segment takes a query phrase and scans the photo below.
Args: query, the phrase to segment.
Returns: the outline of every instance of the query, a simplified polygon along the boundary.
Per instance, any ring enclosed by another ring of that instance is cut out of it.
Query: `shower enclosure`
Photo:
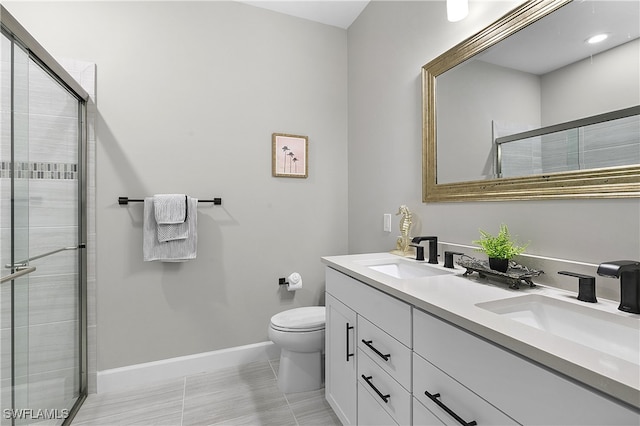
[[[0,265],[2,281],[0,291],[0,425],[21,424],[57,424],[68,423],[86,395],[86,203],[85,173],[86,121],[86,93],[42,47],[2,7],[0,14],[2,22],[0,76],[0,133]]]

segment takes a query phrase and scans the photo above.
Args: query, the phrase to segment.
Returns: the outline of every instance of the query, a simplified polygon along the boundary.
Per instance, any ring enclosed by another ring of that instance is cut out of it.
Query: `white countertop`
[[[328,266],[427,312],[439,317],[484,338],[633,406],[640,409],[640,359],[634,363],[548,333],[542,330],[517,322],[475,305],[479,303],[531,294],[543,295],[637,320],[640,335],[640,315],[622,312],[617,309],[618,303],[601,299],[595,304],[578,301],[575,293],[538,285],[533,288],[522,284],[519,289],[510,289],[507,284],[479,278],[477,273],[464,278],[465,269],[458,265],[453,269],[445,268],[441,265],[427,265],[451,273],[428,277],[399,279],[367,267],[367,263],[399,260],[420,264],[424,263],[387,253],[366,254],[322,257],[322,261]]]

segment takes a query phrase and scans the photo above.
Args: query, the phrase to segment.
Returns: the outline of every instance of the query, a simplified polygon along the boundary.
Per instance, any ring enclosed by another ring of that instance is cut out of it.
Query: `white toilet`
[[[269,338],[281,348],[281,353],[278,376],[278,388],[285,393],[291,393],[308,391],[323,388],[323,376],[322,354],[324,350],[325,334],[325,307],[316,306],[291,309],[277,314],[272,317],[268,331]]]

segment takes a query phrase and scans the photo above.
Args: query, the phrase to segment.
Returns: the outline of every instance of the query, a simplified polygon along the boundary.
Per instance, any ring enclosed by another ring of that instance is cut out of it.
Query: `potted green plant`
[[[501,223],[500,228],[497,236],[494,236],[485,231],[479,230],[481,236],[480,240],[476,240],[472,243],[480,245],[479,251],[486,253],[489,258],[489,265],[491,269],[505,273],[508,269],[508,264],[510,259],[524,252],[528,244],[522,245],[518,245],[511,237],[507,225]]]

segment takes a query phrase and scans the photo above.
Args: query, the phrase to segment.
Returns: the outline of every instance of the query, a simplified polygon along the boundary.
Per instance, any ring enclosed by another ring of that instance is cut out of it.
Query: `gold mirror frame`
[[[577,198],[625,198],[640,197],[640,165],[548,174],[514,178],[508,178],[439,184],[437,182],[436,103],[435,97],[436,79],[441,74],[508,37],[512,34],[558,9],[573,0],[529,0],[483,30],[459,44],[422,67],[423,91],[423,202],[484,201]]]

